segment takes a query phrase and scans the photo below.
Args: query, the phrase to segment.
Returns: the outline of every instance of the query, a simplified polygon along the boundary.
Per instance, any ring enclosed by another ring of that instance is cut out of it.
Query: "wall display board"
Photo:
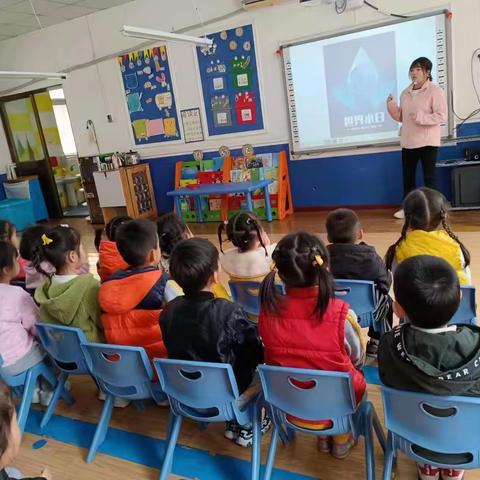
[[[204,137],[202,124],[201,113],[199,108],[190,108],[192,109],[181,110],[181,116],[183,128],[184,138],[185,143],[190,143],[203,141]]]
[[[399,124],[390,117],[386,109],[386,98],[391,93],[398,103],[400,94],[409,84],[409,68],[412,61],[421,56],[427,56],[433,63],[432,73],[434,80],[444,90],[447,97],[451,96],[450,53],[450,13],[445,11],[399,20],[389,23],[292,43],[282,46],[290,117],[293,154],[311,153],[329,149],[398,143]],[[442,129],[443,138],[453,134],[453,112],[449,111],[449,121]]]
[[[252,24],[208,35],[214,42],[212,47],[197,47],[198,61],[209,136],[236,133],[263,129],[264,125],[253,30]]]
[[[154,48],[131,52],[125,55],[118,57],[132,129],[136,145],[177,140],[181,139],[177,115],[174,93],[166,46],[162,45]]]

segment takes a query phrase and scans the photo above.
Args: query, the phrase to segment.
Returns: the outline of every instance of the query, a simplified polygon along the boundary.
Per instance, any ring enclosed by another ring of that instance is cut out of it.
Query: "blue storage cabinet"
[[[9,221],[16,226],[17,231],[21,231],[35,223],[35,220],[33,211],[32,200],[28,199],[8,199],[0,201],[0,219]]]
[[[39,221],[48,219],[48,213],[38,177],[34,176],[30,176],[28,177],[20,177],[15,180],[8,180],[4,182],[4,187],[7,199],[30,199],[33,209],[34,223]]]

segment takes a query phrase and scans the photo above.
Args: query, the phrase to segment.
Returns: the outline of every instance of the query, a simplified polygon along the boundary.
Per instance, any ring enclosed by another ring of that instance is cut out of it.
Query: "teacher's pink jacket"
[[[441,124],[447,122],[447,105],[444,92],[440,87],[430,81],[426,81],[417,94],[412,93],[413,88],[413,84],[403,91],[400,97],[400,106],[393,100],[387,103],[387,109],[392,118],[398,122],[402,122],[401,133],[401,147],[410,149],[428,146],[439,146],[441,138]]]

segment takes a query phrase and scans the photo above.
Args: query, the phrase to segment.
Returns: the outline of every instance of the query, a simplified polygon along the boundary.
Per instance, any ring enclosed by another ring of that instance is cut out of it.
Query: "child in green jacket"
[[[79,267],[85,264],[87,260],[78,232],[69,226],[57,226],[42,236],[40,246],[34,254],[33,264],[38,271],[48,277],[44,284],[35,290],[35,299],[40,307],[40,318],[42,322],[59,324],[81,328],[85,333],[88,340],[92,342],[101,342],[105,341],[100,315],[100,308],[98,300],[99,282],[90,274],[77,274]],[[54,274],[43,271],[40,263],[45,260],[50,262],[56,270]]]

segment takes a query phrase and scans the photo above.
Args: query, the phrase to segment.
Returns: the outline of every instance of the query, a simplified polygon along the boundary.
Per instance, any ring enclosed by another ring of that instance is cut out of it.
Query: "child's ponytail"
[[[277,273],[274,265],[272,265],[272,270],[264,279],[261,286],[260,293],[261,306],[266,312],[273,313],[277,313],[279,309],[279,303],[281,299],[281,295],[279,293],[275,284],[276,274]]]
[[[405,240],[409,227],[409,220],[407,217],[404,224],[402,228],[401,235],[394,244],[391,245],[388,249],[385,256],[385,263],[387,270],[391,270],[395,259],[396,249],[404,239]]]
[[[221,253],[224,253],[223,248],[223,233],[226,229],[226,222],[223,222],[219,224],[217,231],[218,238],[219,244],[220,249]]]
[[[469,266],[471,262],[471,256],[469,251],[466,247],[460,240],[458,236],[454,234],[447,222],[446,217],[446,212],[442,212],[442,226],[443,228],[449,236],[451,238],[459,244],[462,253],[465,261],[465,267]]]
[[[229,241],[242,253],[251,249],[256,243],[258,241],[265,252],[265,256],[268,256],[268,252],[264,240],[263,229],[257,217],[252,212],[241,212],[236,214],[228,221],[226,225],[220,225],[218,231],[220,244],[222,243],[221,238],[221,232],[225,229]]]
[[[322,317],[327,310],[330,300],[335,297],[335,285],[333,276],[328,270],[319,248],[315,247],[312,250],[312,262],[318,273],[318,296],[317,307]]]

